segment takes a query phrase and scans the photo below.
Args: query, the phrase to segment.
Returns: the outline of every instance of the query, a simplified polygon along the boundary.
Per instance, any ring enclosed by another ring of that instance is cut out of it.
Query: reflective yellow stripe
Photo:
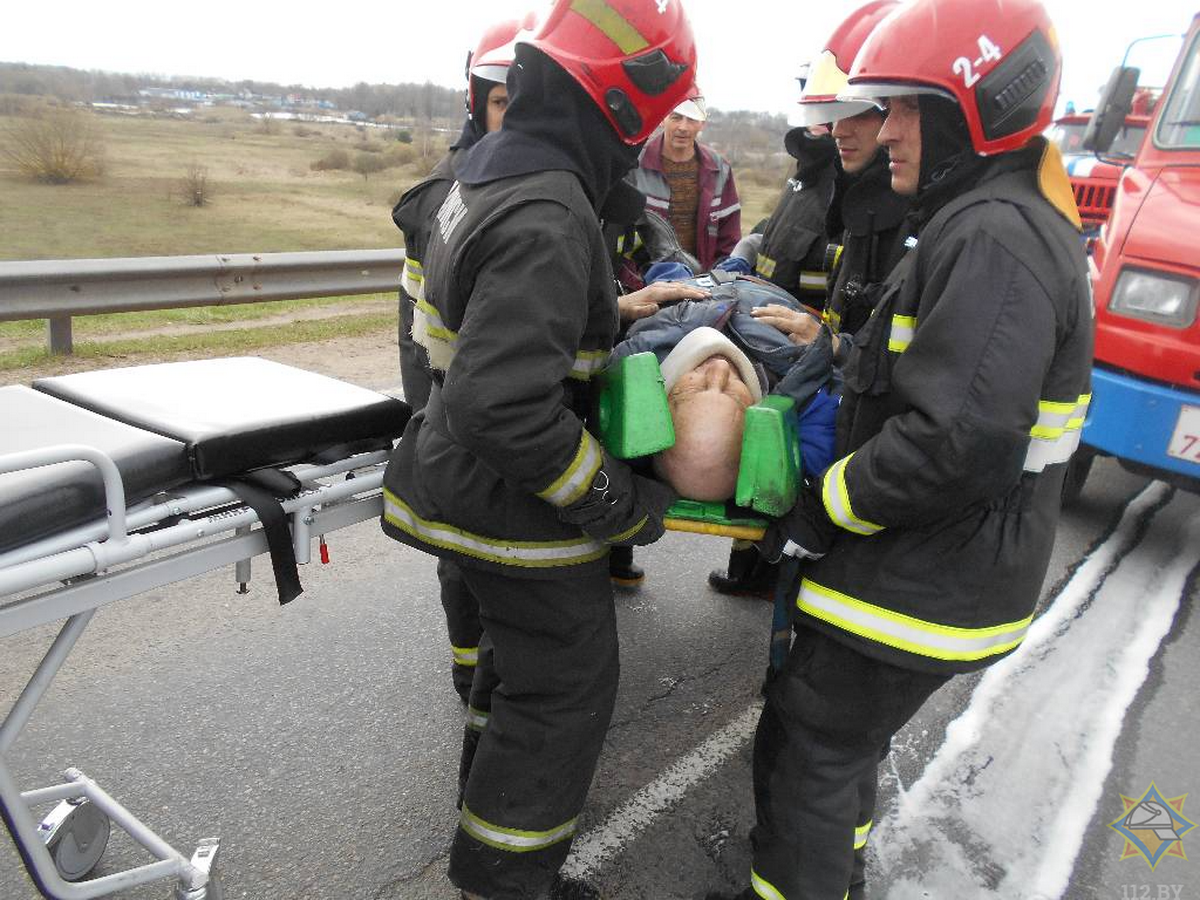
[[[489,719],[489,713],[472,707],[468,706],[467,711],[467,726],[473,730],[478,731],[482,731],[486,729]]]
[[[1083,394],[1074,402],[1039,400],[1037,419],[1030,432],[1030,443],[1023,467],[1025,471],[1040,472],[1048,465],[1067,462],[1079,443],[1081,431],[1091,399],[1091,394]]]
[[[827,286],[827,277],[825,273],[818,271],[801,271],[799,277],[799,284],[800,288],[825,290]]]
[[[624,55],[631,55],[637,53],[649,47],[649,43],[639,31],[615,9],[603,0],[572,0],[571,10],[581,15],[589,21],[615,44]]]
[[[425,299],[416,297],[412,333],[414,342],[423,347],[428,353],[431,365],[436,370],[445,371],[449,368],[457,349],[458,333],[452,329],[446,327],[437,309]]]
[[[757,274],[764,278],[769,278],[773,277],[777,264],[775,260],[760,252],[757,256],[755,268]]]
[[[947,661],[973,661],[1004,653],[1018,646],[1024,638],[1032,619],[1032,615],[1020,621],[979,628],[967,628],[943,625],[922,620],[862,601],[804,578],[797,600],[797,606],[801,611],[861,637],[917,655]]]
[[[454,662],[460,665],[471,667],[476,666],[478,661],[478,647],[457,647],[452,645],[451,648]]]
[[[893,315],[891,330],[888,343],[888,349],[893,352],[902,353],[907,349],[913,338],[917,324],[917,318],[912,316]]]
[[[450,550],[475,558],[504,565],[531,568],[577,565],[602,558],[608,551],[607,545],[585,537],[573,540],[539,542],[498,540],[474,534],[451,525],[424,519],[416,515],[411,508],[389,490],[384,489],[384,519],[398,529],[432,546]]]
[[[572,818],[568,822],[546,831],[529,831],[503,827],[489,823],[472,813],[464,802],[462,809],[459,826],[465,832],[479,841],[499,850],[518,853],[542,850],[570,837],[575,833],[577,818]]]
[[[594,437],[584,428],[576,453],[567,468],[546,488],[538,492],[537,496],[558,507],[566,507],[584,495],[602,465],[603,460],[601,447]]]
[[[628,539],[641,530],[649,519],[647,514],[639,520],[637,524],[623,532],[614,536],[609,539],[609,543],[618,543]]]
[[[589,380],[597,373],[607,366],[611,353],[607,350],[581,350],[576,353],[575,362],[569,374],[571,378],[584,381]]]
[[[855,832],[853,849],[858,850],[864,848],[868,841],[869,834],[873,825],[873,820],[863,825],[856,827]]]
[[[884,528],[857,516],[852,508],[845,479],[845,470],[854,453],[832,464],[823,477],[822,493],[823,501],[828,514],[834,523],[845,529],[861,535],[874,535]]]
[[[406,258],[404,272],[402,278],[402,284],[406,292],[412,300],[419,301],[424,299],[424,281],[422,264],[417,260]]]
[[[785,900],[784,896],[769,882],[752,869],[751,874],[751,885],[757,895],[765,900]]]
[[[832,330],[836,331],[840,328],[841,322],[841,315],[830,307],[824,311],[823,317]]]

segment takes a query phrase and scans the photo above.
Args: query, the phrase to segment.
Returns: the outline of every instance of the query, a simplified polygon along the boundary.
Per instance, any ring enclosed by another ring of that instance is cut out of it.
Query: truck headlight
[[[1109,306],[1111,313],[1176,328],[1187,328],[1195,321],[1197,309],[1197,283],[1184,277],[1127,268],[1123,270],[1118,278]]]

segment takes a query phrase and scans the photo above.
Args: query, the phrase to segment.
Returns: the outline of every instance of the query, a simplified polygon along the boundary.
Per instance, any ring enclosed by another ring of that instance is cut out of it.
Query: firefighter
[[[855,59],[844,97],[884,102],[888,115],[879,137],[888,150],[893,189],[915,198],[919,239],[887,279],[870,317],[849,350],[834,462],[763,539],[764,554],[805,559],[795,607],[795,638],[787,663],[770,686],[755,740],[753,865],[745,898],[828,900],[862,896],[863,884],[854,877],[854,848],[874,793],[878,760],[891,737],[951,675],[983,668],[1019,647],[1031,622],[1053,545],[1063,476],[1089,403],[1092,327],[1086,260],[1079,244],[1080,223],[1058,150],[1039,136],[1051,119],[1062,67],[1054,29],[1039,0],[912,0],[879,24]]]
[[[798,167],[797,178],[804,187],[789,200],[787,189],[762,237],[754,272],[793,292],[800,300],[824,311],[824,318],[836,335],[837,362],[844,362],[853,332],[862,324],[858,312],[870,288],[882,281],[903,252],[908,230],[904,223],[911,201],[891,191],[887,155],[875,141],[884,118],[879,107],[867,101],[838,101],[851,64],[872,29],[899,5],[897,0],[875,0],[854,11],[833,33],[822,52],[811,64],[794,122],[799,126],[788,133],[789,141],[805,148],[805,155],[814,159],[806,171]],[[769,599],[773,594],[777,572],[749,542],[735,541],[725,570],[710,571],[707,583],[721,594]],[[827,298],[827,235],[837,242],[835,283]],[[853,296],[846,324],[841,321],[848,291]],[[815,137],[809,129],[826,129],[832,126],[832,136]],[[798,249],[788,257],[781,248],[789,243]],[[828,153],[828,165],[819,161]]]
[[[412,334],[414,304],[423,299],[423,260],[435,214],[452,186],[454,160],[486,134],[499,129],[507,104],[506,78],[513,51],[511,43],[522,23],[510,19],[489,27],[467,60],[467,118],[459,138],[428,176],[403,194],[391,213],[394,222],[404,233],[406,258],[399,299],[400,318],[399,338],[401,378],[405,398],[415,412],[425,407],[432,381],[424,351],[413,343]],[[479,652],[481,632],[477,602],[471,594],[455,562],[441,559],[437,569],[450,646],[452,683],[464,704],[468,701]]]
[[[502,129],[483,138],[459,162],[456,181],[437,213],[424,260],[425,296],[415,310],[414,338],[426,348],[435,375],[428,405],[412,419],[385,472],[383,529],[397,540],[457,563],[479,605],[486,646],[480,661],[496,685],[479,707],[473,691],[467,729],[479,735],[473,760],[464,759],[460,818],[450,854],[449,879],[467,894],[498,900],[539,896],[565,861],[613,708],[619,671],[615,611],[607,560],[610,545],[648,544],[663,534],[662,516],[674,492],[607,455],[586,427],[591,377],[605,365],[619,321],[612,274],[596,213],[613,185],[636,164],[638,148],[692,85],[696,65],[692,31],[678,0],[609,0],[602,5],[556,0],[542,21],[519,37],[508,83],[512,93]],[[487,682],[479,667],[474,686]]]
[[[809,95],[804,101],[813,120],[830,122],[841,168],[826,223],[827,231],[837,239],[841,248],[834,251],[833,282],[825,312],[826,321],[842,340],[857,333],[870,313],[878,287],[903,255],[911,229],[908,219],[912,200],[891,190],[887,153],[876,140],[884,119],[880,108],[865,102],[836,101],[837,92],[844,87],[850,65],[873,28],[900,5],[896,0],[877,0],[858,9],[834,33],[813,69],[822,77],[812,79]],[[840,347],[839,359],[844,360],[848,346]]]

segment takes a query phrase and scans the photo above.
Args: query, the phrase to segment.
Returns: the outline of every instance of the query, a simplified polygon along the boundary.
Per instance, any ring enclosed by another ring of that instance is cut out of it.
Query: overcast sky
[[[53,3],[9,3],[0,32],[0,61],[37,63],[124,72],[204,76],[340,87],[359,82],[432,82],[456,88],[461,82],[464,56],[487,23],[544,5],[540,0],[396,0],[390,2],[291,4],[219,0],[191,3],[133,0],[103,3],[62,0]],[[751,109],[787,113],[797,96],[794,78],[800,65],[819,52],[827,35],[861,0],[739,0],[691,0],[685,4],[697,35],[699,54],[698,78],[711,105],[724,109]],[[1045,0],[1061,38],[1065,63],[1061,103],[1070,98],[1079,109],[1089,107],[1131,39],[1148,35],[1185,32],[1198,5],[1196,0],[1140,0],[1121,4],[1086,0]],[[1160,84],[1179,44],[1161,41],[1141,46],[1134,62],[1161,70]]]

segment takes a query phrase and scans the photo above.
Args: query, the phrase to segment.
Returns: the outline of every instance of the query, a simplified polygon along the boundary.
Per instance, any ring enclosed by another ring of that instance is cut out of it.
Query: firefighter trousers
[[[868,657],[818,631],[800,625],[784,670],[770,685],[755,739],[753,773],[757,823],[750,833],[753,851],[752,885],[759,896],[771,900],[845,900],[854,881],[856,894],[862,890],[861,856],[873,814],[878,765],[893,736],[949,677],[903,669]]]
[[[468,586],[457,563],[447,559],[439,559],[437,566],[441,601],[445,613],[452,656],[452,679],[456,690],[465,703],[468,699],[479,658],[482,627],[480,623],[478,602]]]
[[[612,714],[619,674],[618,646],[612,586],[606,570],[554,579],[530,579],[462,566],[464,581],[478,601],[484,636],[483,671],[476,670],[464,750],[474,755],[463,763],[465,777],[459,822],[450,853],[449,878],[459,888],[492,900],[534,898],[546,891],[566,858]],[[471,740],[472,717],[476,717],[477,740]]]

